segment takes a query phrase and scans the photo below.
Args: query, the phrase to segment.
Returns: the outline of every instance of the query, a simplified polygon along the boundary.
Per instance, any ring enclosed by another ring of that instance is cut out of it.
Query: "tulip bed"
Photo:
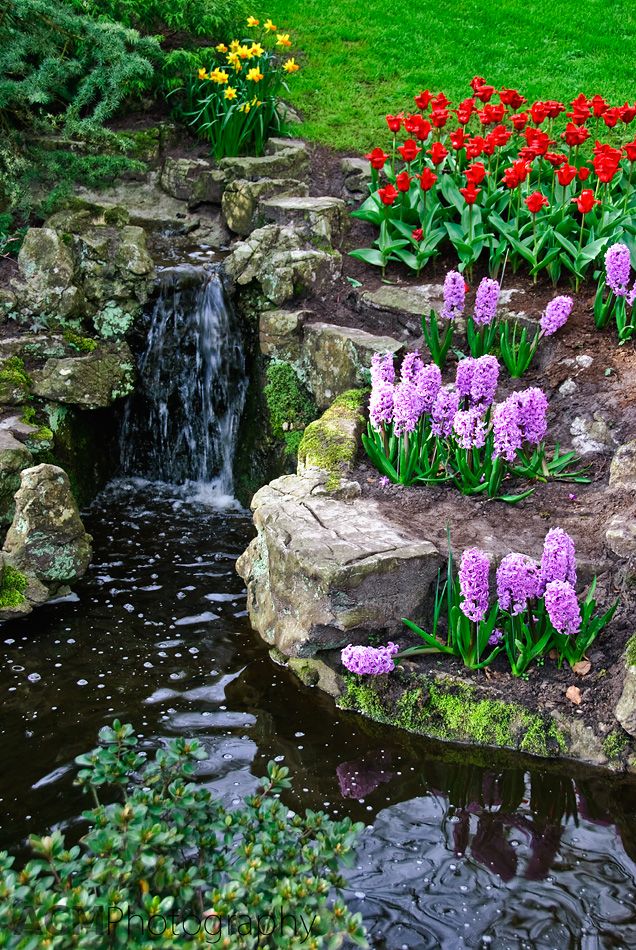
[[[386,116],[390,138],[386,148],[376,147],[368,155],[372,170],[371,193],[354,215],[379,227],[374,247],[354,250],[352,256],[383,269],[392,261],[418,272],[434,257],[450,249],[457,254],[460,270],[469,272],[478,261],[486,261],[490,275],[496,277],[506,265],[515,271],[524,264],[535,279],[544,270],[554,285],[566,273],[577,287],[610,245],[621,239],[636,254],[636,197],[632,180],[636,141],[630,127],[636,117],[636,105],[611,105],[599,94],[589,98],[580,93],[569,105],[555,100],[528,101],[517,89],[496,89],[479,76],[470,82],[472,94],[454,105],[444,93],[421,92],[415,98],[416,112]]]

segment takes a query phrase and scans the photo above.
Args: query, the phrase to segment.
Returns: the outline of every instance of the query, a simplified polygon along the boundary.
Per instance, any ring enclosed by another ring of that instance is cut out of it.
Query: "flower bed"
[[[530,103],[516,89],[496,89],[477,76],[471,82],[472,94],[454,107],[442,91],[434,96],[427,90],[414,97],[418,112],[385,117],[392,137],[388,153],[378,146],[368,155],[373,171],[372,194],[353,215],[379,226],[375,247],[353,250],[354,257],[383,268],[395,261],[419,273],[428,261],[450,245],[456,253],[462,270],[471,269],[478,260],[487,259],[488,272],[495,277],[506,264],[514,270],[525,263],[534,278],[544,269],[555,286],[562,274],[569,274],[575,285],[590,272],[608,246],[620,239],[635,249],[636,201],[632,180],[636,140],[626,141],[626,132],[636,116],[636,105],[611,106],[602,96],[577,96],[569,106],[553,100]]]

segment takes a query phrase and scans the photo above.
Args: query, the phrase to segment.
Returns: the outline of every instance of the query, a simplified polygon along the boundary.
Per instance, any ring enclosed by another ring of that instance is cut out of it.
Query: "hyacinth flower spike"
[[[444,283],[443,292],[443,303],[439,318],[435,311],[431,310],[429,318],[422,316],[422,328],[425,341],[433,361],[440,369],[444,367],[448,354],[453,342],[456,319],[463,314],[465,305],[466,285],[463,277],[459,272],[452,270],[447,273]],[[444,330],[440,328],[440,319],[445,323]]]
[[[479,357],[492,353],[498,332],[498,323],[496,319],[497,310],[501,288],[498,281],[490,278],[484,278],[478,286],[473,315],[467,319],[467,339],[470,352],[473,357]]]
[[[594,306],[594,317],[596,329],[603,329],[613,317],[616,323],[620,344],[624,343],[636,334],[636,326],[633,306],[636,295],[636,283],[630,292],[628,285],[631,274],[631,256],[628,246],[617,242],[608,248],[605,257],[605,276],[599,281]],[[610,291],[606,297],[606,290]]]
[[[566,323],[572,311],[574,303],[572,298],[562,294],[549,302],[534,335],[530,340],[527,327],[520,328],[519,322],[502,321],[499,325],[499,342],[501,357],[511,377],[518,378],[522,376],[530,366],[542,339],[551,336]]]

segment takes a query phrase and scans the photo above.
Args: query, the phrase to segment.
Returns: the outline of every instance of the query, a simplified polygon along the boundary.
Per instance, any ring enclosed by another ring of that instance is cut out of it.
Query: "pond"
[[[355,867],[347,872],[349,905],[363,913],[373,946],[390,948],[469,947],[518,948],[626,948],[636,945],[636,782],[583,769],[436,745],[338,711],[328,697],[307,688],[270,660],[265,646],[249,627],[242,584],[233,565],[253,534],[249,514],[237,507],[216,507],[214,493],[134,479],[112,483],[84,516],[94,540],[96,558],[73,598],[41,609],[29,618],[3,626],[1,670],[3,768],[0,774],[0,847],[18,850],[26,835],[56,825],[76,837],[85,800],[73,786],[74,756],[93,747],[99,727],[117,717],[133,723],[149,746],[178,735],[198,737],[210,753],[200,778],[231,804],[254,788],[269,759],[282,757],[292,770],[295,788],[287,796],[291,808],[320,808],[366,822]]]

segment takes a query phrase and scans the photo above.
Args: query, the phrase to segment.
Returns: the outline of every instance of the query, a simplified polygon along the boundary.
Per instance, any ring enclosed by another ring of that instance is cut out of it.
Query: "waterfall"
[[[218,269],[183,265],[161,271],[158,297],[151,315],[145,345],[138,361],[138,386],[125,407],[122,429],[122,467],[124,474],[189,486],[210,500],[223,504],[231,499],[233,488],[232,470],[239,424],[244,404],[247,385],[241,336]]]

